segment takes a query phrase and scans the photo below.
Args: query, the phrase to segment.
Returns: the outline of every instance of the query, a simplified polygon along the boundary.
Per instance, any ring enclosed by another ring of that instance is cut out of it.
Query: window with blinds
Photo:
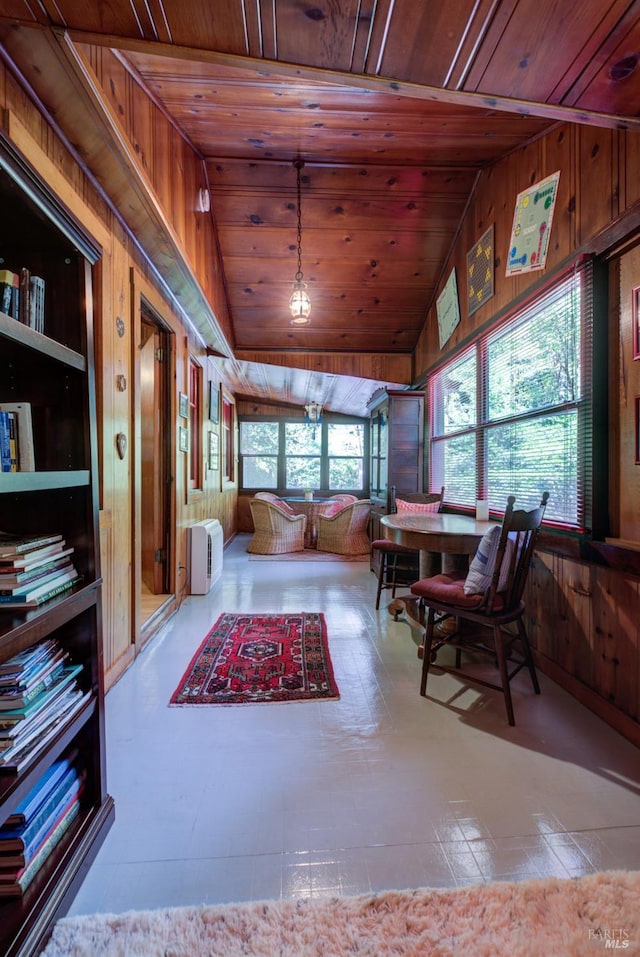
[[[441,368],[430,380],[430,476],[432,489],[445,485],[447,503],[473,507],[477,498],[488,499],[490,507],[503,512],[509,494],[515,495],[518,508],[536,507],[544,490],[550,493],[545,519],[572,528],[587,529],[591,515],[591,456],[592,444],[591,369],[593,312],[592,275],[589,263],[568,274],[537,299]]]

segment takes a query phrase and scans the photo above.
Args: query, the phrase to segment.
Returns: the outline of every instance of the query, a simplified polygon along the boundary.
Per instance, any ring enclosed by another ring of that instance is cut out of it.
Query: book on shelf
[[[12,412],[0,411],[0,470],[3,472],[14,472],[18,470],[17,427],[15,414]]]
[[[9,758],[39,736],[74,704],[82,692],[77,687],[72,687],[71,690],[65,690],[36,714],[32,718],[8,728],[0,730],[0,758]]]
[[[65,561],[25,582],[17,583],[8,585],[0,575],[0,596],[18,596],[28,592],[35,587],[43,585],[54,580],[63,572],[67,572],[73,568],[71,561],[67,558]]]
[[[4,773],[19,774],[41,754],[51,742],[60,732],[82,709],[90,699],[92,694],[90,691],[84,692],[77,688],[62,697],[58,703],[58,710],[50,714],[48,719],[32,734],[27,735],[18,741],[14,747],[0,753],[0,772]]]
[[[51,656],[57,651],[60,646],[57,638],[50,638],[44,640],[17,653],[13,656],[0,664],[0,676],[11,674],[27,673],[38,667],[41,661]]]
[[[82,664],[65,664],[60,673],[49,687],[40,693],[28,703],[12,709],[6,709],[0,710],[0,731],[4,731],[21,722],[31,720],[42,709],[49,705],[69,684],[75,680],[82,669]]]
[[[15,681],[4,679],[0,680],[0,710],[8,710],[28,704],[41,692],[51,686],[60,674],[68,657],[68,653],[61,648],[52,659],[44,662],[38,670],[25,681],[19,679]]]
[[[0,272],[0,309],[5,315],[10,316],[15,319],[19,319],[20,315],[20,276],[12,271],[3,268]]]
[[[63,541],[56,544],[37,549],[28,554],[0,557],[0,575],[6,574],[11,575],[25,571],[30,572],[48,562],[70,555],[74,550],[73,546],[65,547],[66,543]]]
[[[9,590],[17,586],[23,586],[35,581],[56,570],[64,567],[70,563],[69,555],[73,552],[73,548],[69,548],[53,556],[49,555],[35,561],[32,567],[5,572],[0,570],[0,590]]]
[[[48,796],[32,819],[24,825],[11,826],[3,825],[0,829],[0,868],[3,864],[3,854],[12,853],[28,854],[38,847],[51,829],[63,808],[67,805],[71,798],[77,795],[80,789],[82,779],[76,767],[72,765],[65,772],[50,792]]]
[[[45,647],[38,646],[39,654],[33,656],[28,665],[24,666],[19,663],[13,663],[9,669],[3,669],[0,673],[0,693],[7,693],[13,690],[30,690],[42,677],[46,676],[59,661],[66,657],[67,653],[55,638],[50,642],[42,643]]]
[[[28,325],[40,333],[44,333],[45,313],[45,281],[42,277],[31,275],[30,277]]]
[[[79,752],[77,748],[73,748],[49,767],[5,821],[3,827],[17,827],[25,825],[31,822],[45,804],[62,778],[77,760]]]
[[[83,696],[82,690],[73,685],[70,689],[64,691],[34,716],[26,721],[0,731],[0,760],[7,762],[23,752],[30,743],[36,741],[51,727],[56,724],[71,711]]]
[[[29,325],[30,296],[31,278],[29,269],[23,266],[19,272],[19,288],[20,292],[19,309],[19,321],[25,325]]]
[[[78,577],[78,571],[71,563],[67,569],[59,569],[55,576],[51,579],[41,583],[35,582],[26,589],[15,593],[7,594],[0,593],[0,608],[18,607],[27,606],[31,607],[36,606],[53,597],[70,587]]]
[[[47,840],[43,844],[26,868],[22,870],[20,876],[8,882],[0,883],[0,896],[9,897],[21,897],[40,869],[67,832],[74,820],[78,817],[80,810],[80,801],[77,797],[63,812]]]
[[[17,447],[17,471],[35,471],[35,453],[33,433],[31,404],[27,402],[1,402],[0,407],[0,412],[12,412],[15,418]]]
[[[64,540],[62,534],[56,533],[50,533],[26,535],[15,534],[6,532],[0,532],[0,558],[4,558],[8,559],[14,556],[23,556],[28,553],[32,553],[36,550],[40,550],[45,547],[60,543]]]

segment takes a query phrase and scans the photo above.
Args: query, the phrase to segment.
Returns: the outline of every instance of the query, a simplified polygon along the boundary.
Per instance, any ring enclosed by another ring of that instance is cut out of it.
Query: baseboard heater
[[[190,593],[202,595],[207,593],[221,576],[223,568],[223,531],[219,521],[215,519],[207,519],[190,526]]]

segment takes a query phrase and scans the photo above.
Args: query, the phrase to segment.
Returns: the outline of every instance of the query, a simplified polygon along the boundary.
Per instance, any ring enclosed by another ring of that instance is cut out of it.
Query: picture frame
[[[180,426],[178,435],[179,441],[179,450],[182,452],[188,452],[189,448],[189,431],[187,428]]]
[[[180,392],[179,395],[179,416],[182,418],[188,418],[189,412],[188,398],[187,394]]]
[[[632,288],[632,328],[633,350],[633,360],[640,360],[640,285]]]
[[[208,436],[208,468],[213,471],[219,470],[219,436],[217,432],[209,431]]]
[[[635,399],[635,464],[640,466],[640,396],[636,396]]]
[[[209,393],[208,402],[209,400],[208,416],[209,420],[214,423],[218,423],[219,419],[219,407],[220,397],[219,388],[217,382],[210,380],[209,383]]]

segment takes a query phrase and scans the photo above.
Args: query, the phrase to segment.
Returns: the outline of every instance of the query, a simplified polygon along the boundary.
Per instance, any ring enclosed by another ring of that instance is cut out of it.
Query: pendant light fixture
[[[305,405],[305,422],[312,427],[312,437],[315,442],[316,436],[316,428],[322,424],[323,420],[323,407],[321,403],[314,401],[312,401]]]
[[[303,278],[301,259],[301,244],[302,240],[301,221],[301,170],[305,162],[299,158],[293,162],[297,172],[297,271],[292,294],[289,301],[289,306],[292,317],[289,324],[296,325],[308,325],[311,308],[310,301]]]

